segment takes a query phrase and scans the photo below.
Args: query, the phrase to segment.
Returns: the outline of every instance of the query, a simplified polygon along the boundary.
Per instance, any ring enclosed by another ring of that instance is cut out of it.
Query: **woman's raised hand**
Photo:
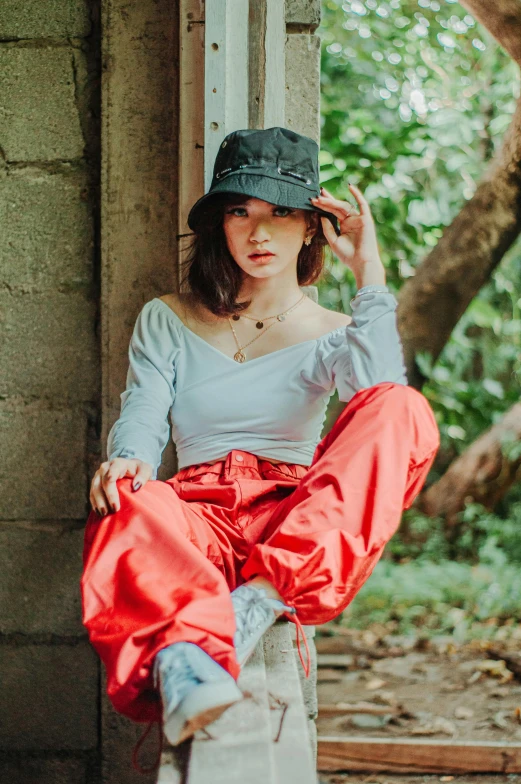
[[[93,510],[101,516],[120,510],[120,501],[117,486],[117,480],[126,477],[133,477],[132,488],[137,491],[141,487],[152,477],[153,467],[149,464],[138,459],[117,457],[102,463],[96,472],[92,480],[89,499]]]
[[[380,258],[375,227],[369,204],[359,189],[350,183],[349,187],[359,206],[359,213],[349,202],[334,198],[325,188],[320,188],[323,195],[311,199],[314,205],[332,213],[338,218],[341,234],[337,236],[331,222],[326,218],[321,218],[324,234],[332,250],[342,263],[346,264],[353,272],[359,287],[368,283],[385,283],[385,270]]]

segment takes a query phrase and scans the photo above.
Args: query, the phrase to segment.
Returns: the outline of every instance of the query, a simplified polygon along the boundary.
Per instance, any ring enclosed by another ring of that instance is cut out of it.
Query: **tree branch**
[[[492,3],[488,0],[460,0],[460,5],[467,9],[470,13],[496,40],[514,61],[521,65],[521,0],[496,0]]]

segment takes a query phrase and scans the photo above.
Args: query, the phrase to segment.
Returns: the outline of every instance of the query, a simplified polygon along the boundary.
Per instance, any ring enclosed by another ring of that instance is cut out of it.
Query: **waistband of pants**
[[[310,468],[301,464],[285,463],[279,463],[275,464],[245,450],[234,449],[229,452],[225,458],[214,463],[204,463],[183,467],[176,476],[180,479],[188,479],[194,476],[207,473],[225,476],[231,476],[235,474],[251,474],[252,472],[260,474],[267,470],[287,476],[301,478]]]

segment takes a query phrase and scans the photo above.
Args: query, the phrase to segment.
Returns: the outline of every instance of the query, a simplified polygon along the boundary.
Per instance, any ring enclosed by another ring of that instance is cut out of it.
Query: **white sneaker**
[[[235,612],[236,626],[234,641],[238,663],[242,667],[246,662],[264,633],[275,621],[280,613],[286,613],[295,614],[295,608],[286,606],[282,601],[268,597],[266,590],[261,587],[257,588],[251,585],[243,584],[230,593]]]
[[[165,736],[172,745],[177,745],[195,733],[195,731],[216,720],[228,707],[242,699],[243,695],[232,676],[201,648],[194,643],[178,642],[167,646],[159,651],[154,658],[153,674],[155,687],[159,687],[163,708],[163,728]]]

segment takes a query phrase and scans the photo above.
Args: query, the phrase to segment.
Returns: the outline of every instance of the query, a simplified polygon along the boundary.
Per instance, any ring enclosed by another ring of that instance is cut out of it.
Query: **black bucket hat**
[[[313,205],[309,198],[320,195],[318,154],[319,148],[313,139],[283,127],[276,126],[265,129],[244,129],[233,131],[225,137],[220,146],[215,161],[211,185],[209,191],[195,202],[188,215],[188,225],[194,232],[204,217],[205,208],[216,193],[236,193],[258,198],[277,205],[317,212],[331,221],[337,236],[340,232],[337,216]]]

